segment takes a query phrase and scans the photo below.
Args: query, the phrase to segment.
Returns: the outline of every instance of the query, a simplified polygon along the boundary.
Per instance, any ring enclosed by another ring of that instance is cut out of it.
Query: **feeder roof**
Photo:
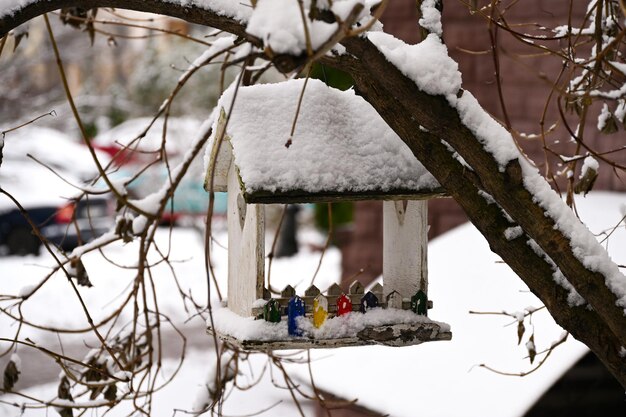
[[[216,167],[213,183],[215,191],[224,191],[226,175],[232,156],[239,175],[243,194],[248,203],[276,203],[376,199],[422,199],[443,195],[443,190],[435,179],[418,161],[407,146],[368,103],[352,90],[342,91],[328,87],[319,80],[310,79],[306,85],[304,80],[299,79],[273,84],[265,84],[238,88],[235,102],[231,109],[233,89],[227,90],[218,103],[221,116],[214,126],[212,140],[207,151],[207,178],[212,169],[211,161],[215,159]],[[217,158],[210,157],[225,126],[226,132]],[[299,113],[296,108],[304,87]]]

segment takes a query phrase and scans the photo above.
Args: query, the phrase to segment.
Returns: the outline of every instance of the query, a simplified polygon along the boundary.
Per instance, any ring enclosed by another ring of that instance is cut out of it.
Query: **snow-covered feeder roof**
[[[423,199],[445,195],[435,178],[418,161],[406,145],[367,102],[352,91],[342,91],[328,87],[319,80],[310,79],[307,84],[295,125],[294,136],[290,135],[305,80],[297,79],[274,84],[265,84],[239,88],[231,111],[233,89],[226,91],[217,105],[222,114],[214,125],[212,141],[207,148],[207,183],[204,188],[210,189],[208,178],[214,170],[213,191],[225,191],[227,174],[233,155],[243,194],[248,203],[308,202],[369,199]],[[216,158],[218,139],[226,127],[226,130]],[[286,145],[291,136],[291,146]]]

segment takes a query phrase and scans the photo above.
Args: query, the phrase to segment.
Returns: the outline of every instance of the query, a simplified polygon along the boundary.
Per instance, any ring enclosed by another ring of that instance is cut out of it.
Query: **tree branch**
[[[23,23],[48,12],[67,7],[79,7],[85,9],[104,7],[117,8],[159,14],[182,19],[189,22],[215,28],[255,41],[245,34],[245,26],[235,19],[220,15],[208,8],[193,4],[182,5],[178,3],[158,0],[33,0],[16,11],[13,15],[0,15],[0,38]]]

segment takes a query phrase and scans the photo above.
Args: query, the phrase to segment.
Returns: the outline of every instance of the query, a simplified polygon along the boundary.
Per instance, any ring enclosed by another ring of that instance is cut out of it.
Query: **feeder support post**
[[[410,299],[420,289],[427,294],[428,284],[427,258],[428,206],[428,200],[415,200],[411,201],[383,201],[383,261],[384,299],[395,290],[405,299]]]
[[[246,204],[241,193],[239,176],[234,163],[231,163],[228,175],[228,256],[228,309],[244,317],[252,315],[252,306],[256,299],[263,298],[264,276],[264,234],[265,230],[264,217],[264,206],[256,204]]]

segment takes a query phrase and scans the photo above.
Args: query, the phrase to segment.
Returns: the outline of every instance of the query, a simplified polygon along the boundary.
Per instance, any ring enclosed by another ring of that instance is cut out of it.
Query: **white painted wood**
[[[357,280],[356,280],[350,285],[349,290],[349,294],[364,294],[364,288],[362,284]]]
[[[385,298],[395,290],[404,298],[411,298],[420,289],[427,293],[428,286],[427,265],[427,234],[428,230],[427,219],[427,201],[383,201],[383,284]]]
[[[213,141],[210,156],[210,158],[207,171],[205,175],[204,187],[206,191],[211,191],[211,185],[210,176],[213,171],[212,191],[217,192],[223,192],[227,191],[228,183],[228,177],[231,165],[233,160],[232,147],[229,137],[224,132],[226,124],[226,115],[223,109],[221,109],[214,137],[217,139],[224,135],[221,145],[218,148],[218,140]]]
[[[403,307],[403,301],[402,296],[396,291],[392,291],[386,298],[387,307],[389,308],[402,309]]]
[[[228,179],[228,282],[228,309],[244,317],[252,315],[252,306],[255,300],[263,297],[264,273],[264,206],[253,204],[246,205],[241,195],[239,180],[235,165],[231,163]]]

